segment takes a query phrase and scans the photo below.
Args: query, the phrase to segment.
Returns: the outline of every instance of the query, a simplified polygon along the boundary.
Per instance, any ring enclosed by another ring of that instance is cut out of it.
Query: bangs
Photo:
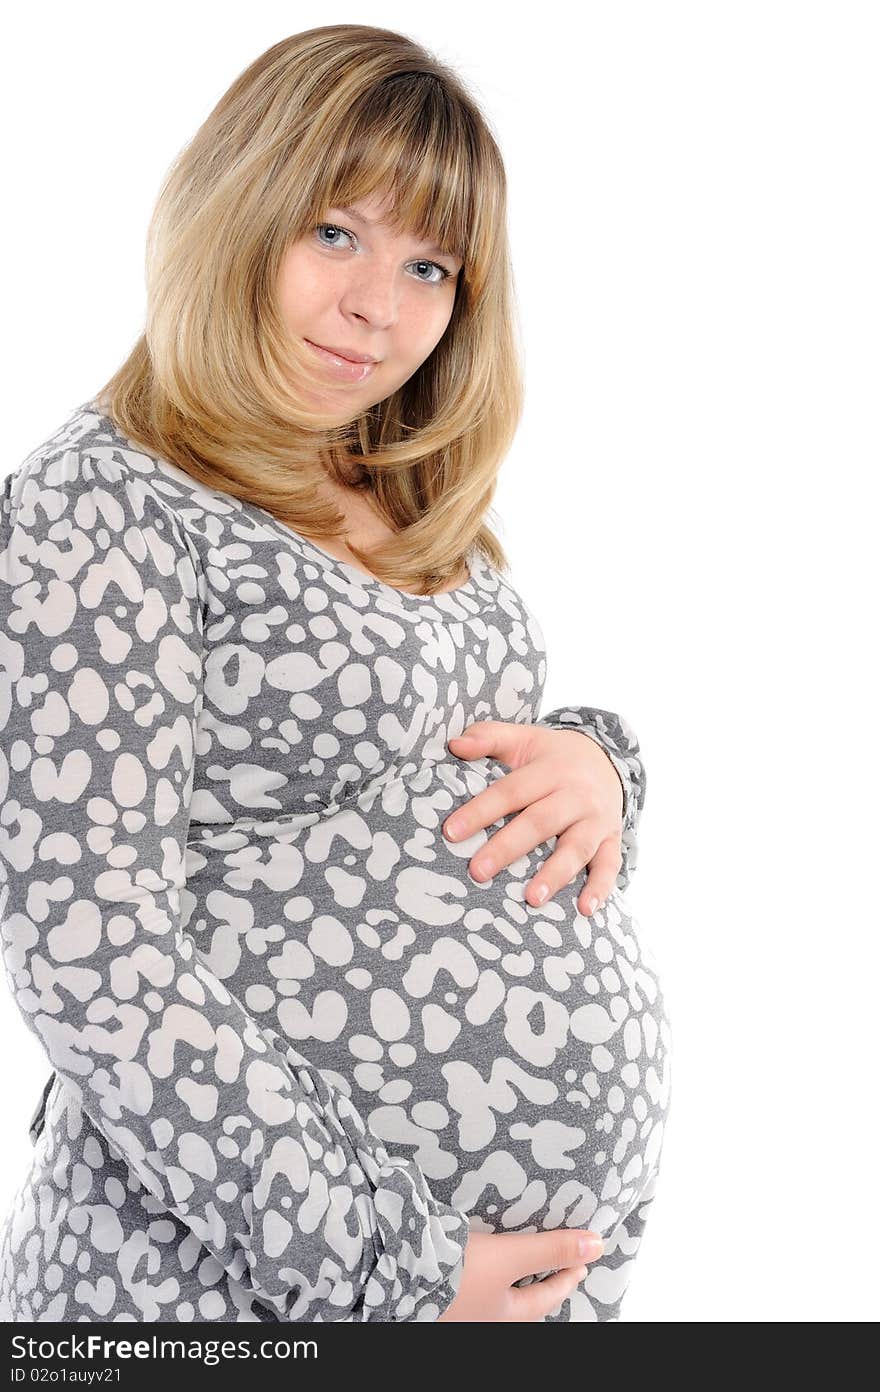
[[[396,233],[414,235],[469,263],[479,220],[479,204],[474,191],[496,181],[496,170],[480,168],[479,154],[485,150],[470,128],[468,115],[430,74],[409,73],[389,79],[367,92],[345,118],[336,147],[341,153],[324,171],[323,194],[328,205],[345,206],[374,195],[386,201],[382,219]]]

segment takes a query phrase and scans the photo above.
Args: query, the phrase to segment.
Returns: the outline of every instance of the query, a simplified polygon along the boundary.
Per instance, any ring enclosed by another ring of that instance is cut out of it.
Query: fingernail
[[[583,1257],[590,1259],[594,1259],[600,1256],[604,1250],[604,1243],[601,1237],[597,1235],[590,1236],[582,1236],[579,1242],[579,1254]]]
[[[451,818],[445,825],[445,833],[448,839],[455,839],[458,835],[461,829],[461,823],[456,821],[455,818]]]
[[[599,901],[597,897],[591,897],[588,901],[588,909],[590,916],[594,913],[598,907]]]
[[[549,888],[546,884],[542,884],[535,889],[535,899],[538,904],[544,902],[549,892]]]

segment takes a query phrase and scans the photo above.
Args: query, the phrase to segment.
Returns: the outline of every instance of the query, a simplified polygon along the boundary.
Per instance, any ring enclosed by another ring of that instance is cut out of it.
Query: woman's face
[[[442,338],[453,311],[461,259],[426,242],[392,234],[382,222],[384,204],[372,198],[359,201],[353,208],[328,207],[322,222],[287,248],[280,270],[277,288],[279,308],[290,335],[314,345],[370,356],[379,361],[361,378],[362,369],[337,369],[325,355],[315,351],[315,361],[326,369],[327,389],[320,393],[323,404],[352,416],[387,398],[414,374]]]

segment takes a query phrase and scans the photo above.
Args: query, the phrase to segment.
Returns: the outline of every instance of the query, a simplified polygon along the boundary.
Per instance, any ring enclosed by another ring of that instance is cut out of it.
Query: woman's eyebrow
[[[345,205],[335,205],[344,213],[370,227],[377,226],[379,221],[367,218],[355,208]],[[427,246],[428,251],[444,255],[451,256],[455,255],[448,248],[444,248],[435,242]]]

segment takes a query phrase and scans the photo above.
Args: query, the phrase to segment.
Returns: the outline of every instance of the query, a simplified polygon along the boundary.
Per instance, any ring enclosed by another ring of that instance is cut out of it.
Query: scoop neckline
[[[310,550],[316,553],[318,559],[333,568],[348,572],[359,586],[373,588],[401,600],[418,604],[434,604],[443,599],[452,600],[477,594],[477,575],[482,572],[482,560],[477,546],[471,547],[466,557],[470,578],[462,586],[435,594],[421,595],[399,589],[327,552],[314,541],[298,532],[273,514],[255,504],[245,504],[265,514],[278,527],[300,544],[304,551]]]
[[[266,508],[218,489],[212,489],[247,509],[252,510],[264,517],[297,543],[305,551],[312,550],[320,562],[348,573],[358,585],[373,589],[402,601],[419,605],[430,605],[444,599],[452,601],[469,597],[479,598],[479,580],[486,570],[479,547],[472,545],[466,556],[470,577],[462,586],[433,595],[420,595],[398,589],[363,571],[326,551],[309,538],[299,533]],[[90,398],[77,409],[101,417],[116,435],[121,435],[115,423],[97,403],[96,398]],[[168,469],[192,483],[192,476],[163,457],[151,455],[161,468]],[[130,446],[144,453],[144,448],[123,437]]]

